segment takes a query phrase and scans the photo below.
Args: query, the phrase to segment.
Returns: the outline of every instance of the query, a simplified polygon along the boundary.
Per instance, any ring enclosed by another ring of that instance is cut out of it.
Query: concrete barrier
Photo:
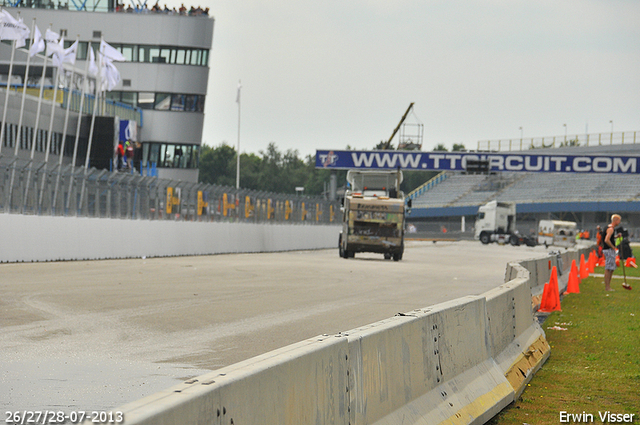
[[[531,304],[532,289],[543,285],[549,274],[549,262],[557,264],[557,255],[550,255],[543,258],[508,264],[505,275],[508,282],[480,296],[470,296],[403,314],[337,335],[313,338],[213,372],[115,410],[123,411],[126,424],[162,425],[179,424],[313,424],[376,425],[406,423],[435,424],[482,424],[518,397],[534,374],[549,357],[550,349],[541,328],[534,319]],[[567,252],[566,260],[588,253],[590,246]],[[571,265],[562,257],[563,269]]]
[[[385,424],[414,423],[429,424],[450,423],[483,423],[513,401],[513,390],[491,357],[486,338],[486,321],[485,299],[481,297],[467,297],[409,313],[405,316],[394,318],[348,332],[349,342],[350,424]]]
[[[184,255],[199,255],[248,252],[266,252],[337,247],[340,226],[316,225],[259,224],[249,223],[156,221],[90,218],[34,216],[13,214],[0,214],[0,226],[3,230],[3,243],[0,247],[0,262],[78,260],[153,257]]]
[[[347,339],[334,336],[319,336],[198,377],[115,410],[124,412],[124,424],[164,425],[175,424],[208,424],[217,425],[226,424],[287,425],[310,424],[348,424],[347,392],[348,388],[348,352]]]
[[[554,265],[558,270],[559,276],[560,292],[563,292],[566,288],[567,279],[572,260],[575,260],[579,268],[580,255],[584,255],[587,260],[589,252],[595,249],[593,244],[589,243],[581,243],[580,245],[570,249],[566,249],[559,254],[560,261],[558,261],[558,255],[549,254],[543,258],[524,260],[514,263],[508,263],[505,275],[505,282],[515,278],[519,272],[513,268],[520,265],[528,270],[530,274],[529,278],[531,291],[531,296],[538,296],[542,294],[545,283],[549,281],[551,270]]]
[[[486,298],[487,312],[487,324],[490,353],[500,370],[510,383],[516,398],[520,395],[537,370],[543,365],[550,355],[550,347],[546,341],[544,332],[534,319],[531,304],[530,272],[519,264],[512,264],[512,268],[517,274],[515,278],[497,288],[482,294]]]

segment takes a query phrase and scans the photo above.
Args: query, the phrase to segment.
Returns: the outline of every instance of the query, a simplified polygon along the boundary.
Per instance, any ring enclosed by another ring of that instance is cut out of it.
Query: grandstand
[[[540,219],[564,219],[577,222],[579,228],[594,229],[596,225],[606,223],[611,213],[623,214],[625,228],[629,228],[636,237],[640,236],[640,174],[537,173],[507,172],[477,175],[446,171],[431,182],[428,189],[420,188],[411,194],[413,207],[407,219],[420,228],[440,229],[448,223],[450,227],[458,228],[462,217],[466,217],[466,222],[472,225],[479,206],[492,200],[516,202],[517,206],[519,227],[523,227],[526,233],[536,228]],[[611,154],[616,155],[640,155],[640,144],[584,147],[569,147],[550,149],[536,149],[536,153],[579,155]]]

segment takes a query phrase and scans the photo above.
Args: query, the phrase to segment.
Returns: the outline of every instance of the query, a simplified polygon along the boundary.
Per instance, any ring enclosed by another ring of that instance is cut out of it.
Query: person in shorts
[[[616,268],[616,261],[617,251],[615,245],[615,239],[614,234],[615,228],[621,223],[621,216],[617,214],[613,214],[611,218],[611,224],[608,225],[602,245],[605,259],[605,278],[604,276],[605,291],[612,291],[611,286],[611,281],[614,271]],[[630,285],[623,284],[624,289],[631,289]]]

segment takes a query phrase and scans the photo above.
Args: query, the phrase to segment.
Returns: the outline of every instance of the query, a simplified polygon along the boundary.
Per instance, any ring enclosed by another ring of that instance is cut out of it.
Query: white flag
[[[16,40],[16,48],[24,47],[26,43],[25,40],[29,36],[30,32],[29,28],[23,23],[22,19],[16,20],[5,9],[0,12],[0,40]]]
[[[45,50],[45,40],[42,38],[43,37],[36,24],[34,32],[34,39],[29,51],[30,56],[34,56],[39,53]]]
[[[125,61],[125,57],[117,50],[111,46],[102,39],[100,46],[100,51],[103,56],[113,61]]]
[[[102,90],[112,91],[120,81],[120,73],[112,62],[109,58],[104,57],[102,60],[103,61],[102,68]]]
[[[62,62],[66,63],[75,64],[78,46],[78,40],[76,40],[73,44],[63,51],[62,60]]]
[[[55,55],[60,56],[63,54],[64,50],[64,38],[62,38],[58,41],[51,39],[48,38],[49,34],[49,29],[47,32],[47,44],[46,55],[48,56]]]
[[[59,43],[51,43],[52,49],[51,48],[52,56],[52,63],[59,68],[62,68],[63,63],[75,64],[75,62],[78,44],[77,40],[69,47],[65,49],[61,48],[65,40],[62,38]]]
[[[59,35],[48,28],[45,33],[45,41],[48,43],[57,43],[59,40]]]
[[[88,70],[91,75],[96,76],[97,76],[99,72],[98,68],[96,64],[95,55],[92,47],[90,46],[88,47],[89,53],[89,65]]]

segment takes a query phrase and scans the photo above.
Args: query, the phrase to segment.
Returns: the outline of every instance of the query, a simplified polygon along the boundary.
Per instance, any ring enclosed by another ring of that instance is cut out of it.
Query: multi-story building
[[[101,10],[99,0],[87,6],[80,11],[63,8],[45,8],[44,2],[26,2],[34,7],[6,7],[13,16],[20,16],[30,28],[34,19],[43,34],[50,25],[53,31],[65,37],[66,46],[79,39],[76,68],[84,70],[90,44],[96,52],[102,39],[124,54],[126,61],[116,63],[122,81],[105,97],[143,110],[137,137],[142,149],[142,167],[156,165],[158,178],[198,182],[198,161],[204,121],[204,107],[207,89],[214,20],[206,15],[195,16],[147,11],[141,12],[116,12],[112,2]],[[3,42],[0,46],[0,85],[6,85],[11,46]],[[12,84],[22,85],[27,54],[15,54]],[[33,60],[29,74],[29,84],[40,79],[42,60]],[[64,112],[56,112],[56,129],[61,126],[60,119],[64,116]],[[8,124],[15,120],[16,114],[14,110],[7,120]],[[20,104],[14,97],[8,110]],[[104,143],[96,133],[94,143]],[[26,129],[33,118],[24,118]],[[68,132],[73,133],[75,128],[71,121]],[[7,145],[5,136],[5,148],[1,154],[6,157]],[[33,97],[29,108],[33,111]],[[38,128],[47,127],[41,123]]]

